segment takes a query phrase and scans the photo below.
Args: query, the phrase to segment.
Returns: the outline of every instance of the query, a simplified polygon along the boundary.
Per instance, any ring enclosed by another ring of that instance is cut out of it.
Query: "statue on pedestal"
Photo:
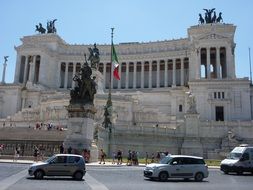
[[[202,24],[207,23],[205,24],[214,23],[219,23],[223,22],[222,15],[221,17],[222,13],[220,11],[218,18],[216,15],[215,8],[211,8],[213,9],[202,9],[206,11],[204,15],[205,15],[204,17],[204,19],[200,13],[199,14],[199,24]]]
[[[196,100],[194,95],[190,92],[187,92],[188,96],[188,100],[189,110],[188,108],[187,113],[196,114],[197,114],[196,104]]]
[[[91,68],[97,69],[98,67],[98,65],[100,61],[99,54],[100,56],[98,48],[96,46],[96,42],[94,45],[94,48],[88,48],[90,53],[88,60],[91,62]]]
[[[73,104],[93,104],[94,96],[96,93],[96,86],[95,77],[91,78],[92,72],[91,67],[89,67],[88,63],[85,55],[85,62],[82,66],[80,72],[76,74],[75,75],[73,79],[77,84],[77,85],[70,93],[71,98],[70,103]]]

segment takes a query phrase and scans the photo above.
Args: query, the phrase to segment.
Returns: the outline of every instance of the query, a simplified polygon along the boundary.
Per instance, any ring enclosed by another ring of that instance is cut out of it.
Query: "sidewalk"
[[[0,163],[5,163],[22,164],[30,164],[37,163],[31,160],[21,160],[21,159],[14,162],[13,159],[1,159],[0,157]],[[86,163],[86,166],[112,166],[116,167],[127,166],[126,163],[123,163],[119,165],[115,164],[113,164],[110,162],[105,162],[105,164],[99,164],[99,160],[98,162]],[[209,169],[220,169],[220,167],[218,166],[208,166]],[[140,164],[136,166],[140,167],[144,167],[147,165],[143,164]],[[135,167],[135,165],[131,166],[134,167]],[[36,162],[38,163],[39,162],[41,161]]]
[[[13,161],[13,159],[4,159],[0,158],[0,163],[6,163],[21,164],[31,164],[36,163],[35,161],[31,160],[22,160],[20,159]],[[99,164],[99,160],[98,162],[86,163],[87,166],[114,166],[118,167],[122,166],[126,166],[126,163],[118,164],[120,165],[114,164],[113,164],[110,162],[105,162],[105,164]],[[140,164],[137,166],[145,167],[145,164]],[[38,161],[37,163],[41,162],[42,161]]]

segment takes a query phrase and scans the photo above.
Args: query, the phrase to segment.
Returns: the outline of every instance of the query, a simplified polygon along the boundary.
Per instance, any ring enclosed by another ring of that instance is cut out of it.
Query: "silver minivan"
[[[29,167],[28,172],[30,176],[34,176],[37,179],[41,179],[45,176],[71,176],[75,179],[78,180],[82,180],[82,179],[86,172],[85,163],[85,161],[83,157],[79,155],[71,154],[56,154],[45,161],[36,163],[33,164]]]
[[[158,179],[161,181],[165,181],[169,178],[182,178],[186,180],[193,178],[197,181],[201,181],[209,176],[208,168],[203,159],[203,158],[199,157],[182,155],[170,155],[165,157],[158,163],[148,164],[144,170],[144,176],[151,179]]]

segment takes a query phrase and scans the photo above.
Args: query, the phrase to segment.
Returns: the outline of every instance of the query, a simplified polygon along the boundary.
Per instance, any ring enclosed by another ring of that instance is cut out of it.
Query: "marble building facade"
[[[115,45],[120,64],[119,73],[121,80],[111,79],[113,107],[116,114],[112,139],[108,139],[106,132],[101,126],[103,115],[103,107],[107,101],[110,74],[112,69],[110,62],[110,45],[96,44],[100,52],[100,61],[98,69],[101,75],[97,77],[98,91],[94,102],[97,108],[96,124],[100,130],[99,146],[112,150],[120,148],[126,150],[137,146],[139,151],[146,151],[146,144],[154,144],[147,150],[152,151],[169,149],[173,153],[182,153],[182,147],[187,136],[192,136],[198,140],[198,147],[203,150],[203,155],[207,157],[217,156],[226,146],[224,140],[228,138],[228,132],[233,132],[241,141],[232,141],[238,143],[253,143],[253,138],[248,133],[253,134],[252,110],[253,92],[248,78],[237,78],[235,68],[235,47],[234,36],[236,27],[232,24],[211,23],[188,27],[188,37],[175,40],[170,40],[142,43],[138,42],[122,43]],[[71,79],[80,69],[81,65],[84,61],[84,53],[88,54],[88,48],[93,45],[72,45],[67,43],[56,34],[38,34],[21,38],[22,44],[16,48],[17,54],[15,75],[13,84],[0,84],[0,122],[13,123],[18,127],[24,127],[28,125],[33,125],[37,122],[51,122],[57,124],[66,125],[66,111],[64,106],[68,105],[70,89],[75,87],[75,82]],[[197,114],[197,124],[187,119],[188,101],[187,91],[195,95]],[[152,138],[155,138],[155,143],[152,143]],[[190,125],[197,125],[196,129]],[[194,131],[194,134],[187,131]]]

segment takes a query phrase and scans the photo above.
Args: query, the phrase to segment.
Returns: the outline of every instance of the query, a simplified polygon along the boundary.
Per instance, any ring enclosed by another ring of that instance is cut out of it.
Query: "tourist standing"
[[[103,149],[101,149],[100,152],[100,162],[99,163],[100,165],[102,161],[104,165],[105,163],[105,159],[106,155]]]
[[[62,143],[60,146],[60,154],[63,154],[64,152],[64,147]]]
[[[34,151],[33,154],[35,163],[36,162],[38,161],[39,150],[37,146],[34,146]]]
[[[117,155],[118,163],[117,161],[118,166],[120,164],[122,164],[122,151],[120,150],[118,150]]]
[[[14,155],[13,162],[17,161],[19,157],[20,153],[20,148],[18,147],[16,147],[14,151]]]
[[[148,163],[148,152],[146,152],[145,157],[145,165],[149,164]]]

